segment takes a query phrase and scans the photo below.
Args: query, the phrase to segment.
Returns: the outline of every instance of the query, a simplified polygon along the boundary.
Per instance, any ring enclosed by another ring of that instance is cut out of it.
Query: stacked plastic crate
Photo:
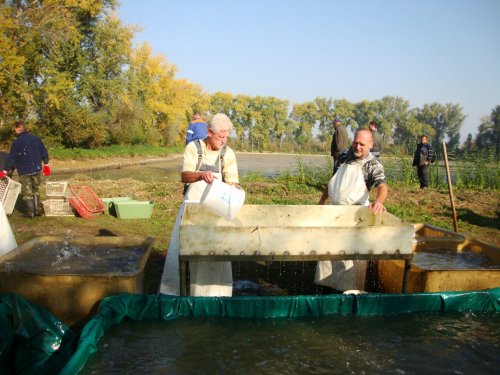
[[[8,215],[12,214],[19,194],[21,190],[21,184],[18,182],[13,180],[8,177],[0,179],[0,204],[2,204],[4,208],[5,213]]]
[[[68,201],[68,197],[71,195],[70,190],[68,182],[64,181],[46,181],[46,196],[49,198],[43,202],[45,216],[74,216],[74,212],[71,206]]]

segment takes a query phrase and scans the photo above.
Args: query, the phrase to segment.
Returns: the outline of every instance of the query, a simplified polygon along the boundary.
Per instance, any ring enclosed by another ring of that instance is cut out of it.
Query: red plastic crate
[[[105,212],[106,206],[98,197],[89,186],[83,185],[78,185],[74,186],[70,186],[72,196],[67,198],[69,202],[83,219],[88,219],[95,218],[101,215]]]

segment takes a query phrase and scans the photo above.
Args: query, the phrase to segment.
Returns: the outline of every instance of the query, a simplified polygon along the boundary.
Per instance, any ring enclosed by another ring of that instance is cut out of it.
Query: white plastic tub
[[[243,204],[245,199],[245,193],[244,191],[233,186],[225,183],[217,179],[215,179],[212,183],[207,185],[201,198],[200,204],[209,210],[213,213],[229,220],[234,219],[237,215]]]

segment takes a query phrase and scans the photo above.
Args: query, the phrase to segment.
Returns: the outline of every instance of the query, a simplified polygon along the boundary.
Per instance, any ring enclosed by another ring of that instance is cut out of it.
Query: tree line
[[[474,139],[471,134],[461,146],[459,132],[465,118],[460,105],[432,103],[413,109],[408,101],[400,97],[387,96],[378,100],[353,103],[345,99],[318,97],[305,103],[294,103],[274,97],[237,95],[221,92],[209,94],[199,85],[176,77],[176,66],[160,55],[155,55],[147,42],[136,46],[132,42],[137,28],[123,24],[117,15],[118,0],[1,0],[0,8],[0,141],[9,140],[12,122],[23,118],[49,145],[90,148],[116,144],[182,145],[189,121],[195,111],[202,112],[207,120],[212,113],[223,112],[229,115],[235,126],[236,147],[255,150],[327,150],[333,133],[333,118],[340,117],[351,130],[366,126],[371,119],[377,122],[385,144],[412,150],[419,135],[425,133],[436,143],[446,142],[449,150],[493,148],[498,156],[500,135],[500,105],[493,109],[490,117],[483,120]]]

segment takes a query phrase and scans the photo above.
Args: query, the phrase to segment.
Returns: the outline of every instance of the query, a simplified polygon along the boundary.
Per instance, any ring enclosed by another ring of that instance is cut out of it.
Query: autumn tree
[[[318,139],[321,143],[322,149],[325,149],[326,143],[330,142],[332,138],[333,130],[334,109],[333,100],[332,98],[326,98],[318,97],[313,100],[317,108],[318,134]]]
[[[295,142],[299,145],[299,148],[303,147],[306,143],[310,141],[312,137],[312,130],[317,120],[317,108],[315,102],[309,102],[294,104],[290,116],[294,128],[293,133]]]
[[[0,6],[0,107],[0,129],[5,128],[9,129],[5,125],[9,120],[19,115],[23,114],[29,100],[29,87],[25,84],[24,73],[24,66],[26,59],[20,52],[22,45],[16,38],[20,30],[20,23],[12,16],[12,9],[4,5]]]
[[[378,118],[379,114],[379,107],[376,101],[363,100],[355,104],[354,110],[354,114],[353,118],[356,123],[358,128],[363,127],[368,127],[369,122],[375,119],[380,127],[381,122]]]
[[[448,138],[447,147],[448,150],[453,151],[458,148],[460,135],[459,134],[460,129],[465,117],[462,113],[462,108],[457,104],[453,104],[449,103],[444,105],[437,103],[430,104],[426,104],[418,111],[417,116],[419,122],[430,125],[435,130],[434,143],[436,144],[440,144]]]
[[[358,126],[354,118],[355,104],[345,99],[334,99],[333,102],[333,112],[332,114],[334,118],[337,117],[341,118],[345,126],[351,128],[354,132]],[[332,133],[333,135],[333,128]]]
[[[319,140],[322,150],[333,134],[333,118],[338,117],[353,130],[366,126],[370,120],[376,120],[385,143],[393,142],[401,148],[413,148],[418,134],[427,133],[436,144],[447,138],[449,149],[458,146],[460,127],[465,117],[457,104],[427,104],[420,108],[410,108],[409,102],[399,97],[386,96],[379,100],[354,103],[342,98],[317,98],[309,102],[293,104],[291,112],[289,101],[272,97],[237,95],[219,92],[209,95],[198,85],[176,77],[177,67],[163,56],[154,54],[152,48],[146,43],[135,46],[132,42],[136,29],[121,23],[115,12],[118,5],[118,0],[18,0],[0,2],[0,141],[10,138],[10,122],[20,118],[27,119],[35,132],[40,133],[48,143],[74,147],[97,147],[110,144],[148,144],[181,145],[194,111],[201,111],[207,120],[216,112],[226,113],[233,122],[238,144],[261,150],[274,147],[281,148],[285,142],[303,149]],[[491,119],[481,124],[476,143],[482,147],[495,147],[497,155],[499,148],[499,106],[492,113]]]
[[[262,120],[267,128],[267,134],[270,141],[276,144],[281,148],[286,132],[289,102],[286,100],[282,100],[275,97],[265,97],[263,100],[263,116]]]
[[[499,152],[500,124],[500,106],[496,106],[492,111],[491,116],[482,118],[481,124],[479,125],[478,132],[475,139],[475,144],[479,150],[490,149],[495,150],[495,154],[498,158]]]
[[[222,92],[217,92],[210,96],[209,103],[209,111],[211,115],[218,113],[225,113],[232,121],[237,140],[241,144],[243,143],[246,126],[246,121],[243,114],[245,112],[245,108],[247,104],[247,100],[241,97],[237,98],[230,93]]]
[[[110,106],[107,102],[96,103],[97,100],[106,98],[106,94],[100,95],[105,91],[114,88],[113,79],[108,74],[105,78],[106,84],[98,84],[97,78],[92,85],[92,77],[116,71],[120,74],[120,61],[113,67],[109,64],[100,64],[101,71],[97,70],[95,64],[105,55],[110,57],[111,53],[101,53],[112,43],[118,44],[119,38],[118,33],[108,37],[106,42],[106,33],[117,31],[116,25],[120,22],[115,18],[114,24],[106,28],[107,23],[111,21],[110,15],[116,4],[115,0],[90,0],[86,1],[56,0],[44,1],[19,1],[2,3],[2,25],[1,34],[8,39],[11,46],[9,60],[16,57],[22,64],[14,76],[17,84],[2,89],[1,98],[12,98],[15,92],[23,94],[16,103],[12,102],[1,114],[3,122],[17,118],[27,118],[38,130],[50,135],[54,140],[64,142],[72,146],[81,144],[98,145],[105,141],[106,134],[101,124],[105,123]],[[131,38],[128,33],[125,38]]]

